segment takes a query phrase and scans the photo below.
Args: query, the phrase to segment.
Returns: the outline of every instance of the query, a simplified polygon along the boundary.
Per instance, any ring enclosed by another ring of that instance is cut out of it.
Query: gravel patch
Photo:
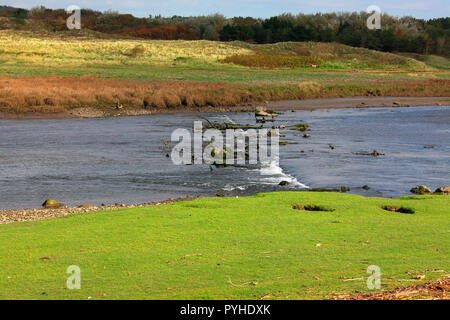
[[[183,201],[188,201],[196,198],[179,198],[177,199],[169,199],[165,201],[150,203],[133,205],[117,204],[113,206],[107,206],[77,207],[65,207],[58,209],[34,209],[12,210],[0,210],[0,224],[6,224],[14,222],[34,221],[43,220],[66,216],[81,213],[88,213],[109,210],[120,210],[129,208],[133,208],[155,206],[172,203]]]

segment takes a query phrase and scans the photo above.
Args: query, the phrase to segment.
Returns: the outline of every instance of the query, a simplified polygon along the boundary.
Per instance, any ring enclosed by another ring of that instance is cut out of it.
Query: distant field
[[[416,72],[433,71],[426,63],[407,57],[360,48],[355,48],[335,43],[281,43],[270,45],[254,45],[241,42],[183,41],[110,39],[101,39],[89,37],[72,37],[54,36],[38,37],[31,33],[12,31],[0,31],[0,58],[1,64],[0,73],[12,75],[93,75],[141,80],[178,80],[244,82],[253,81],[272,81],[325,80],[350,79],[350,75],[343,75],[344,71],[373,70]],[[290,56],[298,56],[321,59],[322,63],[315,69],[309,64],[303,67],[285,68],[277,68],[276,61],[273,68],[250,68],[223,61],[238,56],[252,57],[264,55],[279,58]],[[415,74],[411,75],[407,73],[402,75],[394,74],[369,75],[375,79],[387,79],[406,80],[412,78],[429,78],[430,75]],[[370,79],[367,75],[352,74],[351,79]]]
[[[0,108],[0,112],[14,113],[31,112],[46,113],[63,112],[74,108],[87,107],[112,109],[119,103],[128,109],[192,108],[206,106],[230,106],[270,100],[360,96],[449,96],[450,73],[445,67],[448,60],[442,57],[418,60],[403,56],[333,43],[284,43],[259,45],[237,42],[139,40],[107,37],[101,34],[89,32],[74,34],[65,32],[41,35],[28,32],[10,31],[0,31]]]
[[[369,198],[348,194],[305,192],[279,192],[242,198],[209,198],[166,205],[76,215],[44,221],[14,223],[0,226],[0,242],[9,244],[0,246],[0,299],[263,299],[286,299],[343,298],[358,291],[367,292],[368,266],[375,265],[381,268],[381,290],[415,284],[448,276],[450,242],[448,224],[450,209],[448,196],[414,196],[395,199]],[[81,290],[66,289],[67,269],[72,264],[81,268]],[[382,206],[405,208],[409,213],[385,211]],[[292,208],[310,205],[326,211],[307,211]],[[418,276],[426,276],[419,282]]]

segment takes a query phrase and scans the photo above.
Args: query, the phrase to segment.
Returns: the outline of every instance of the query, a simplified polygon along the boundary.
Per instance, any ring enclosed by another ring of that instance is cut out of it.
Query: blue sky
[[[301,12],[306,13],[351,11],[364,11],[370,5],[378,5],[383,12],[398,16],[410,15],[419,18],[449,17],[450,9],[450,0],[371,0],[367,1],[341,0],[149,0],[69,0],[42,0],[4,1],[0,0],[0,4],[28,8],[41,4],[49,8],[64,8],[73,4],[85,8],[90,8],[102,11],[112,9],[124,13],[130,13],[144,18],[150,14],[160,14],[164,16],[181,15],[185,16],[192,15],[202,15],[214,13],[221,13],[227,16],[240,16],[269,17],[285,12],[296,13]]]

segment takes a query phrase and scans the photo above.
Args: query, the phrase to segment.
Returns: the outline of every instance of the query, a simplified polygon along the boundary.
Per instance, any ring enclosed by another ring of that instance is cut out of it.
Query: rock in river
[[[413,188],[409,191],[412,193],[418,194],[422,195],[423,194],[431,193],[431,189],[424,185],[420,185],[420,186]]]
[[[47,199],[42,205],[44,208],[49,209],[57,209],[63,207],[63,204],[60,203],[52,199]]]
[[[436,189],[435,193],[439,193],[450,194],[450,186],[445,186],[447,187],[440,187]]]

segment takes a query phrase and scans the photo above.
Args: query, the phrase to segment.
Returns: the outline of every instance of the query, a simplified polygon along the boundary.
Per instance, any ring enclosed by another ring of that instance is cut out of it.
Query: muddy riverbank
[[[103,118],[116,117],[137,116],[157,114],[198,113],[248,112],[254,111],[257,107],[262,105],[268,108],[281,111],[296,110],[318,110],[348,108],[369,108],[392,107],[442,106],[450,104],[450,97],[352,97],[350,98],[335,98],[296,100],[273,101],[262,103],[254,103],[236,106],[222,107],[205,106],[196,108],[191,108],[149,109],[138,108],[134,109],[102,109],[86,107],[73,109],[64,112],[50,113],[42,113],[38,112],[26,113],[5,113],[0,112],[0,119],[9,120],[51,120],[75,118]]]

